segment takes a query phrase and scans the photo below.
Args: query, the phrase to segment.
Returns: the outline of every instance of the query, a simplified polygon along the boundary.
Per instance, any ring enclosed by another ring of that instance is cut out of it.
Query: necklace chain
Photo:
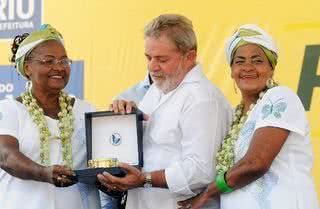
[[[58,114],[58,126],[60,133],[59,139],[61,140],[62,148],[63,160],[63,164],[71,168],[73,163],[72,156],[71,136],[72,136],[74,129],[73,123],[74,121],[74,117],[72,111],[72,98],[65,93],[66,92],[61,91],[59,95],[59,101],[60,111]],[[42,165],[49,166],[50,164],[49,138],[52,137],[48,127],[48,123],[45,117],[43,109],[38,105],[37,101],[33,95],[32,95],[31,90],[26,92],[21,95],[22,99],[22,102],[26,107],[29,112],[31,117],[33,121],[37,126],[39,130],[40,140],[40,160]]]

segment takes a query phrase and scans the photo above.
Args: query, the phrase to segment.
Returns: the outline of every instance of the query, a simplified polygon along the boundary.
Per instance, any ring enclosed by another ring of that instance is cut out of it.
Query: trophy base
[[[75,177],[77,181],[85,184],[96,185],[101,185],[97,178],[98,173],[99,174],[102,174],[103,172],[107,172],[114,176],[120,177],[124,177],[126,174],[126,172],[120,168],[118,167],[112,167],[110,168],[91,168],[80,170],[75,170],[74,172],[76,173],[76,177]]]

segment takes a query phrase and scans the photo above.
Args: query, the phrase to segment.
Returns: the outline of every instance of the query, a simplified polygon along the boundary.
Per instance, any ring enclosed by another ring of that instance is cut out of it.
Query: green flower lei
[[[71,168],[73,163],[72,158],[72,152],[71,137],[73,133],[74,129],[73,125],[74,119],[72,111],[72,98],[65,93],[66,92],[61,91],[59,95],[59,104],[61,109],[58,115],[59,120],[58,125],[60,132],[60,138],[62,146],[63,151],[63,161],[65,165]],[[32,119],[39,129],[40,135],[40,156],[41,164],[46,166],[50,166],[49,151],[49,139],[51,135],[49,130],[47,121],[45,118],[43,109],[37,104],[37,101],[32,94],[30,89],[30,91],[26,92],[21,95],[22,99],[22,102],[26,107],[29,112]]]
[[[254,107],[262,98],[267,91],[277,85],[276,83],[273,83],[269,86],[263,91],[259,93],[259,98],[256,102],[256,103],[251,104],[248,111],[244,114],[243,111],[244,107],[244,103],[242,102],[236,106],[235,112],[235,116],[231,126],[231,129],[227,135],[224,139],[222,143],[222,145],[216,156],[217,165],[216,166],[217,173],[224,173],[228,171],[234,164],[234,151],[236,140],[238,139],[240,131],[246,121],[248,117],[248,116]]]

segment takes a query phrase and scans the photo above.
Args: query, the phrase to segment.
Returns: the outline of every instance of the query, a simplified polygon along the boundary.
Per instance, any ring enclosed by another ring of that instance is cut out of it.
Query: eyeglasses
[[[64,58],[59,60],[55,58],[51,59],[32,59],[31,57],[30,61],[35,61],[39,63],[39,64],[49,68],[54,67],[54,66],[59,64],[63,67],[66,68],[71,66],[72,62],[72,60],[68,58]]]

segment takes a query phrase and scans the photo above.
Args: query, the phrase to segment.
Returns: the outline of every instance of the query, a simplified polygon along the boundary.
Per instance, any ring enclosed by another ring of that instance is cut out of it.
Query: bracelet
[[[215,179],[215,183],[218,189],[223,193],[229,193],[233,191],[233,189],[229,187],[225,180],[225,176],[226,172],[222,172],[218,173],[218,174]]]

